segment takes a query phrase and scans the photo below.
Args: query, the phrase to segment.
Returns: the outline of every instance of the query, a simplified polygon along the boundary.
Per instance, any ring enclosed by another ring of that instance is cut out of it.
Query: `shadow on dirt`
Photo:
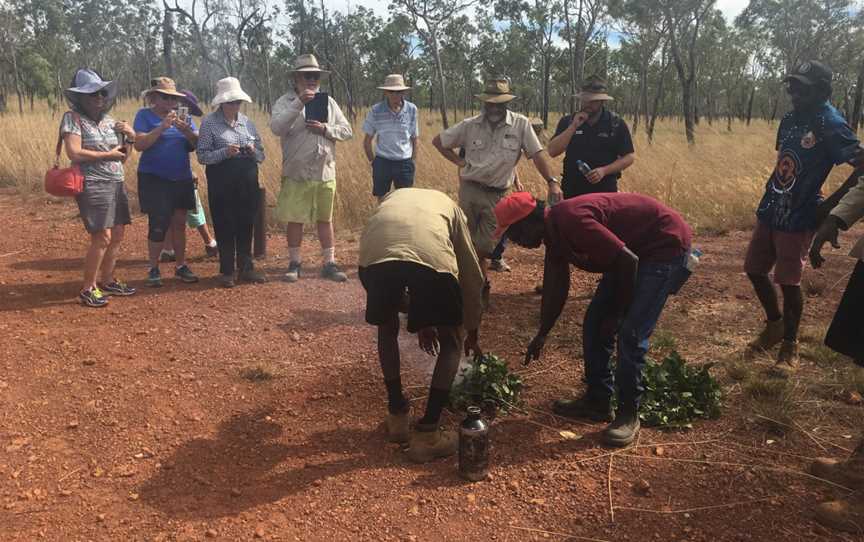
[[[84,256],[72,258],[57,258],[40,260],[20,261],[10,264],[9,267],[16,270],[57,271],[67,271],[82,272],[84,264]],[[115,265],[119,268],[128,268],[143,269],[147,262],[143,259],[119,259]]]

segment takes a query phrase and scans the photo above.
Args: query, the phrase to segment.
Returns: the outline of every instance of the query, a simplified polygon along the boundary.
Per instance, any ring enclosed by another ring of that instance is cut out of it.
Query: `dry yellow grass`
[[[697,131],[697,145],[691,149],[686,143],[681,124],[672,120],[658,123],[654,145],[649,145],[642,130],[634,136],[637,153],[636,163],[625,172],[621,189],[653,195],[681,211],[695,228],[705,231],[744,228],[753,223],[753,211],[763,190],[765,181],[773,168],[775,157],[773,149],[776,126],[758,120],[748,127],[740,123],[733,124],[733,132],[726,131],[724,121],[710,126],[704,120]],[[41,192],[44,172],[51,165],[59,118],[44,105],[38,105],[36,111],[23,115],[9,114],[0,117],[0,129],[4,135],[0,140],[0,186],[16,186],[22,193],[37,194]],[[364,110],[354,128],[355,139],[337,145],[337,181],[339,186],[335,220],[338,228],[351,229],[361,226],[375,204],[371,191],[371,172],[363,153],[361,128]],[[440,189],[455,197],[457,184],[456,167],[441,157],[431,144],[432,138],[441,130],[440,117],[425,110],[421,114],[421,141],[418,154],[416,186]],[[268,189],[268,201],[273,204],[279,188],[281,168],[281,151],[278,140],[269,132],[267,115],[250,106],[246,111],[253,119],[262,135],[267,156],[260,173],[261,183]],[[530,161],[522,160],[518,167],[520,178],[533,193],[546,197],[544,184]],[[118,119],[133,119],[139,104],[125,101],[117,106],[111,114]],[[126,165],[128,187],[131,193],[137,192],[135,173],[138,158],[135,154]],[[835,168],[828,185],[834,187],[850,173],[850,167]],[[204,179],[203,170],[193,159],[193,169],[200,178]],[[561,157],[555,161],[554,171],[561,173]]]

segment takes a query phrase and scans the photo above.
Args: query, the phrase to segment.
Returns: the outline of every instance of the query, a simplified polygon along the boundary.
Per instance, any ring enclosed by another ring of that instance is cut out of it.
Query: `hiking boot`
[[[100,291],[105,295],[110,296],[130,296],[136,293],[136,289],[129,286],[124,282],[115,279],[106,284],[100,284],[99,287]]]
[[[827,480],[854,490],[864,490],[864,439],[862,439],[849,457],[845,460],[840,460],[828,458],[816,458],[809,468],[809,472],[816,477]]]
[[[534,293],[538,295],[542,295],[543,291],[543,287],[542,283],[538,283],[540,284],[535,285],[534,289]]]
[[[162,262],[172,262],[176,261],[176,253],[172,250],[170,251],[162,249],[160,253],[159,260]]]
[[[262,272],[255,270],[251,262],[249,262],[243,267],[238,276],[238,280],[241,282],[256,283],[258,284],[267,282],[267,278]]]
[[[182,282],[187,283],[197,283],[199,279],[191,270],[187,265],[183,265],[175,268],[175,277],[179,278]]]
[[[815,511],[815,518],[817,522],[826,527],[839,531],[854,533],[864,533],[864,495],[858,492],[845,499],[822,503],[816,506]]]
[[[92,287],[86,290],[82,290],[79,294],[79,301],[85,306],[97,308],[106,306],[108,303],[107,297],[103,295],[102,291],[97,287]]]
[[[417,424],[415,431],[410,434],[409,443],[409,447],[407,452],[410,460],[417,463],[424,463],[439,458],[449,457],[457,453],[458,449],[458,437],[455,431],[446,431],[439,427]]]
[[[576,399],[558,399],[553,404],[553,410],[555,414],[564,417],[576,419],[587,419],[597,422],[611,422],[616,418],[609,399],[593,399],[586,395]]]
[[[323,265],[321,272],[321,277],[336,282],[343,282],[347,281],[347,276],[339,267],[335,262],[331,262]]]
[[[214,246],[206,245],[205,244],[205,248],[206,256],[209,258],[213,258],[218,256],[218,245],[212,245]]]
[[[493,271],[500,272],[510,272],[511,270],[510,266],[504,261],[503,257],[499,259],[494,259],[490,260],[489,269]]]
[[[405,412],[397,413],[388,412],[386,421],[387,435],[388,442],[403,444],[407,444],[409,441],[410,411],[406,409]]]
[[[770,376],[778,378],[789,378],[797,369],[799,358],[799,344],[797,340],[793,341],[783,340],[781,344],[776,363],[769,371]]]
[[[284,281],[292,283],[297,282],[300,277],[301,269],[301,262],[295,262],[291,261],[289,265],[287,272],[284,276]]]
[[[158,267],[151,267],[148,272],[147,282],[147,286],[152,287],[161,287],[162,285],[161,273]]]
[[[226,288],[233,288],[235,285],[234,277],[233,274],[220,274],[218,278],[218,282],[221,287]]]
[[[752,351],[769,351],[783,340],[784,332],[784,326],[782,318],[774,321],[766,321],[765,326],[757,338],[748,344],[748,348]]]
[[[638,410],[635,405],[623,405],[618,408],[615,419],[604,431],[602,437],[603,442],[611,446],[620,447],[624,447],[632,443],[635,439],[639,431],[641,426],[638,414]]]

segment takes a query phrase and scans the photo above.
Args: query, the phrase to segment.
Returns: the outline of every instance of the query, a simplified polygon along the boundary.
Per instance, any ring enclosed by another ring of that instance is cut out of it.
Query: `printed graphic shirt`
[[[368,113],[363,125],[363,132],[371,136],[377,135],[375,155],[390,160],[397,161],[411,159],[413,152],[411,139],[419,136],[417,109],[416,105],[404,99],[402,107],[398,113],[392,111],[386,100],[374,105]]]
[[[198,161],[203,165],[212,165],[228,159],[228,147],[233,144],[242,147],[253,144],[255,151],[255,161],[261,164],[265,157],[262,141],[253,122],[245,114],[239,113],[236,121],[232,123],[227,120],[221,110],[217,110],[205,116],[202,121],[197,148]],[[235,155],[234,159],[244,159],[250,157],[242,154]]]
[[[834,165],[841,164],[852,159],[857,151],[859,141],[838,111],[826,102],[812,112],[800,113],[793,110],[785,115],[779,126],[776,144],[778,154],[776,167],[766,184],[766,190],[755,213],[760,221],[779,231],[794,232],[807,231],[815,228],[816,210],[822,199],[821,187]]]
[[[119,145],[119,139],[114,127],[116,120],[106,114],[101,120],[95,121],[82,114],[73,113],[70,111],[65,113],[61,121],[60,131],[62,136],[68,133],[79,135],[81,139],[81,147],[85,150],[105,152],[112,150]],[[97,160],[93,161],[81,162],[79,165],[86,182],[123,182],[124,178],[123,164],[119,161],[109,161]],[[80,119],[80,125],[76,122],[76,118]]]
[[[153,145],[140,154],[138,172],[154,175],[166,180],[187,180],[192,178],[192,174],[189,153],[194,149],[180,130],[172,126],[163,132]],[[148,133],[157,128],[163,120],[149,108],[142,108],[137,113],[132,126],[137,134]],[[197,131],[194,120],[190,120],[192,130]]]

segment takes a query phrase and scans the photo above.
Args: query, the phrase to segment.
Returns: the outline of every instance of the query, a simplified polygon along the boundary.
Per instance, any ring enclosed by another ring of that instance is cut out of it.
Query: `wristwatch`
[[[548,179],[547,178],[547,183],[554,183],[560,185],[560,180],[553,176]]]

